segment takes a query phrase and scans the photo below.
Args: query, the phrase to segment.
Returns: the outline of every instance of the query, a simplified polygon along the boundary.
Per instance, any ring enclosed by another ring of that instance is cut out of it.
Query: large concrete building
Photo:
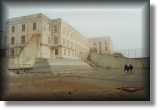
[[[32,65],[37,61],[35,60],[44,59],[50,59],[63,58],[76,59],[80,59],[84,60],[88,55],[90,48],[88,40],[80,33],[72,27],[72,26],[65,22],[61,19],[50,19],[46,16],[40,13],[41,14],[36,14],[32,15],[13,18],[9,19],[8,23],[7,24],[7,40],[9,60],[9,64],[14,66],[19,65],[23,65],[21,66],[28,65]]]

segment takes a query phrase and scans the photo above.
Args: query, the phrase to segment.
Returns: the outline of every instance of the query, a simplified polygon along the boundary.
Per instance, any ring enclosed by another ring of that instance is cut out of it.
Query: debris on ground
[[[121,87],[117,88],[117,89],[127,92],[134,92],[139,91],[144,89],[144,87],[130,87],[132,86],[128,87],[130,86],[124,86],[126,87]]]

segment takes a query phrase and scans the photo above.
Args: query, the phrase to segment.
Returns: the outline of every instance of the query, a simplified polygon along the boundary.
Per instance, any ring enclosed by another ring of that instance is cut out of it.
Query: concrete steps
[[[70,59],[51,59],[53,60],[49,59],[50,60],[46,59],[37,59],[37,60],[34,66],[32,67],[34,68],[29,71],[32,73],[49,73],[58,74],[79,75],[87,75],[95,73],[96,71],[86,63],[80,60]]]

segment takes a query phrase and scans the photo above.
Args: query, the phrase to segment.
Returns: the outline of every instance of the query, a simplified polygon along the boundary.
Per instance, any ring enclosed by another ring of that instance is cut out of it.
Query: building
[[[36,14],[32,15],[13,18],[9,19],[7,23],[7,41],[8,49],[9,65],[14,66],[12,65],[16,66],[33,65],[37,60],[44,59],[52,60],[60,58],[75,59],[79,59],[84,60],[87,58],[90,48],[88,40],[80,33],[70,25],[61,19],[50,19],[46,16],[40,13],[41,14]],[[97,50],[100,51],[102,50]]]
[[[95,52],[99,54],[112,54],[112,42],[110,38],[111,37],[93,37],[95,38],[90,38],[89,40],[90,50],[91,52]]]

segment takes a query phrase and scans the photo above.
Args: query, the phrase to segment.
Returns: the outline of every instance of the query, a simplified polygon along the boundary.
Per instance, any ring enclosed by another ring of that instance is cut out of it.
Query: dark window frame
[[[55,49],[55,55],[58,55],[59,53],[58,49]]]
[[[11,56],[13,57],[15,54],[14,48],[13,48],[9,51],[11,52],[10,55]]]
[[[11,44],[14,45],[15,43],[15,37],[11,37]]]
[[[22,32],[25,32],[26,28],[26,25],[24,24],[22,24]]]
[[[24,44],[26,42],[26,38],[25,35],[22,35],[21,38],[21,44]]]
[[[37,30],[37,23],[35,21],[33,24],[33,30]]]

